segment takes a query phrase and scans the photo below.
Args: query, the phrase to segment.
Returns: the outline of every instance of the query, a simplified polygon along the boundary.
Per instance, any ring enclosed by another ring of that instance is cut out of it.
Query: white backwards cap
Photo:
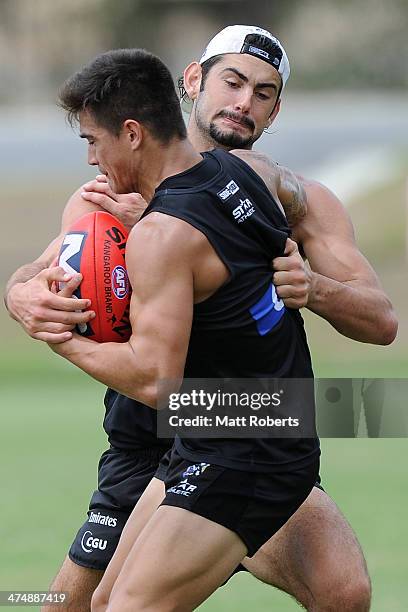
[[[283,89],[290,75],[290,64],[286,53],[280,41],[269,32],[256,26],[234,25],[225,28],[213,37],[208,44],[200,60],[200,64],[213,57],[218,55],[232,53],[245,53],[258,58],[270,64],[277,70],[281,77]]]

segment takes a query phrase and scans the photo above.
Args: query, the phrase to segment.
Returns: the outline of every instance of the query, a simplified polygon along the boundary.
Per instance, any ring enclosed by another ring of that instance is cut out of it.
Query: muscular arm
[[[244,160],[262,178],[278,205],[287,217],[289,225],[293,225],[299,222],[305,217],[307,210],[307,197],[301,181],[291,171],[274,163],[266,156],[253,151],[235,150],[231,152]],[[298,251],[297,244],[288,237],[284,255],[273,260],[272,265],[274,272],[273,281],[279,296],[288,308],[298,309],[304,307],[307,303],[310,286],[310,273]]]
[[[37,259],[30,263],[24,265],[17,269],[10,278],[7,283],[4,295],[4,301],[11,317],[18,321],[18,313],[14,311],[14,305],[12,299],[9,305],[9,295],[12,288],[19,284],[25,283],[49,266],[56,257],[60,248],[61,240],[59,236],[51,242],[43,253]]]
[[[86,213],[101,210],[105,210],[116,216],[127,227],[131,229],[139,219],[147,204],[140,194],[114,194],[110,188],[104,175],[99,175],[96,179],[80,187],[69,199],[63,212],[60,234],[50,244],[40,256],[33,262],[20,267],[12,276],[7,283],[5,294],[5,303],[12,317],[16,318],[13,308],[8,306],[8,298],[11,288],[18,284],[27,282],[40,272],[49,267],[56,258],[59,252],[63,237],[69,228],[75,221]]]
[[[11,317],[18,321],[29,335],[34,338],[46,341],[62,341],[71,337],[70,329],[74,324],[87,322],[93,316],[93,312],[81,313],[75,311],[89,307],[89,300],[76,300],[69,297],[80,282],[80,277],[72,277],[61,296],[51,292],[50,288],[53,282],[66,280],[65,273],[61,268],[48,269],[57,257],[64,235],[71,224],[82,215],[95,210],[100,210],[99,206],[84,200],[80,195],[83,188],[79,188],[69,199],[63,213],[60,233],[34,262],[22,266],[12,275],[7,284],[4,299],[7,308]]]
[[[314,312],[328,321],[342,334],[358,341],[379,344],[389,344],[394,340],[397,330],[397,321],[391,304],[380,284],[376,274],[355,243],[353,228],[348,215],[341,203],[332,192],[317,182],[309,181],[305,183],[308,201],[308,212],[304,220],[295,227],[293,237],[301,246],[312,270],[312,280],[307,307]]]
[[[307,307],[330,323],[342,334],[355,340],[377,344],[389,344],[395,339],[398,324],[391,304],[380,285],[377,275],[357,247],[351,222],[343,206],[330,190],[318,183],[293,174],[290,170],[276,165],[264,155],[249,151],[237,150],[233,152],[246,161],[262,177],[272,194],[275,186],[278,197],[284,206],[289,222],[293,229],[293,239],[298,242],[309,262],[312,271],[307,279],[300,268],[298,258],[293,258],[293,264],[283,257],[274,260],[275,273],[274,278],[278,293],[288,306],[304,305],[301,296],[306,297],[308,287]]]
[[[193,311],[193,285],[192,256],[188,241],[179,232],[181,221],[160,215],[163,219],[162,223],[155,218],[145,218],[132,231],[127,242],[126,261],[129,278],[133,288],[131,303],[132,336],[128,342],[123,344],[112,343],[98,344],[75,334],[72,340],[52,347],[53,349],[96,379],[123,394],[156,408],[158,394],[157,383],[161,380],[182,380],[190,335]]]

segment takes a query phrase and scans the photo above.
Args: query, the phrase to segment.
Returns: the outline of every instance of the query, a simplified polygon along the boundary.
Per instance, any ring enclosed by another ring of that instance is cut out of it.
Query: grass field
[[[0,590],[17,589],[44,589],[60,563],[78,527],[82,523],[90,494],[95,486],[97,457],[106,445],[101,429],[103,387],[63,364],[58,367],[39,350],[37,358],[38,369],[24,376],[8,374],[2,381],[2,423],[1,444],[3,460],[0,466],[2,489],[0,581]],[[349,519],[357,533],[365,551],[374,586],[374,612],[404,612],[408,600],[406,543],[408,535],[406,516],[408,497],[406,478],[406,459],[408,451],[408,440],[404,439],[322,440],[323,458],[323,483]],[[246,575],[239,575],[212,597],[201,609],[208,612],[225,611],[243,612],[249,609],[260,612],[273,609],[284,612],[298,609],[290,598]]]
[[[95,488],[97,460],[106,443],[101,426],[103,416],[102,387],[55,356],[42,344],[29,341],[19,329],[1,313],[0,322],[2,345],[0,356],[0,374],[2,421],[0,433],[1,456],[0,467],[1,496],[0,539],[0,590],[19,589],[45,589],[62,560],[78,528],[82,523],[91,492]],[[406,612],[408,599],[408,558],[406,551],[408,532],[406,513],[408,502],[407,469],[408,439],[359,439],[323,439],[322,475],[324,485],[351,522],[364,548],[373,582],[374,597],[372,611],[377,612]],[[319,376],[372,377],[408,377],[408,330],[406,273],[404,243],[404,178],[400,177],[387,191],[369,194],[352,213],[363,250],[375,264],[384,285],[396,306],[400,321],[399,337],[391,347],[375,347],[353,343],[337,334],[330,326],[313,315],[307,314],[306,321],[316,372]],[[299,608],[291,599],[245,575],[238,575],[200,608],[207,612],[262,612],[266,611],[289,612]],[[23,252],[10,233],[1,247],[8,253],[0,270],[3,279],[17,265],[13,256],[30,259],[31,253]],[[35,236],[39,246],[43,237]]]

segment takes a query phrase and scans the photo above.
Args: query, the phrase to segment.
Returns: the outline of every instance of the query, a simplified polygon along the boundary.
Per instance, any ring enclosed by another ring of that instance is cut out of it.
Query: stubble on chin
[[[253,137],[244,137],[233,130],[229,131],[224,131],[219,128],[212,122],[209,127],[209,132],[211,137],[215,143],[229,148],[234,148],[247,149],[251,147],[254,141]]]

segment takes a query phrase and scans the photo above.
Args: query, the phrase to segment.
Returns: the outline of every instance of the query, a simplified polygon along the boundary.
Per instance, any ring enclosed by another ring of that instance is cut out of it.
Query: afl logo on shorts
[[[123,299],[128,296],[129,290],[129,284],[128,275],[126,270],[123,266],[119,265],[113,269],[112,276],[112,288],[115,295],[118,299]]]

